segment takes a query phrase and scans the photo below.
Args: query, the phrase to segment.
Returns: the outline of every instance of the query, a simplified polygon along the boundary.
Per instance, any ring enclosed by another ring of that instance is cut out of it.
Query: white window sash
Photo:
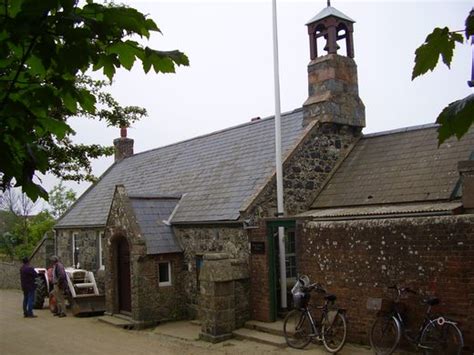
[[[170,286],[172,285],[171,272],[171,262],[161,262],[158,264],[158,268],[160,268],[160,265],[165,264],[167,264],[168,268],[168,281],[163,281],[165,282],[159,281],[159,286]],[[160,274],[160,270],[158,270],[158,277]]]

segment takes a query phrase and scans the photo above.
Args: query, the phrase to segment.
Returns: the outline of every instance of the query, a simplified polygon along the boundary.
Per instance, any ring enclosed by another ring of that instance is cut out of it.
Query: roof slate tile
[[[70,226],[90,226],[105,225],[115,186],[119,184],[124,185],[129,195],[179,195],[186,194],[173,218],[173,222],[188,222],[230,220],[238,219],[240,209],[247,199],[258,191],[274,171],[274,119],[271,117],[171,145],[137,154],[112,165],[96,184],[84,193],[81,197],[57,223],[56,228],[66,228]],[[304,132],[302,110],[297,110],[282,115],[282,151],[284,155],[301,139]]]

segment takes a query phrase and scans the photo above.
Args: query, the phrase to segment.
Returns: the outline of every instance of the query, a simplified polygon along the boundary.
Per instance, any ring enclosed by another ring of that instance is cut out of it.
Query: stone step
[[[279,336],[272,334],[255,330],[245,328],[241,328],[233,331],[233,336],[237,339],[254,341],[255,342],[271,345],[278,347],[283,348],[287,346],[286,342],[283,336]]]
[[[264,322],[252,320],[245,322],[245,328],[258,331],[267,333],[283,337],[284,336],[283,329],[283,322],[284,321],[280,320],[273,322]]]
[[[115,316],[106,315],[96,318],[101,322],[117,327],[128,329],[132,329],[137,325],[133,321],[125,316]]]

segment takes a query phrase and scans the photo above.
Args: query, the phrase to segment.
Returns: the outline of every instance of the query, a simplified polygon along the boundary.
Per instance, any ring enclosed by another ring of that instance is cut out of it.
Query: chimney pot
[[[125,138],[127,137],[127,127],[122,126],[121,128],[120,126],[120,137]]]

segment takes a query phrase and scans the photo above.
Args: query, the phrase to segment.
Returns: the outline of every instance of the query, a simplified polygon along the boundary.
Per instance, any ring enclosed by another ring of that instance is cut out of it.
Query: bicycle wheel
[[[310,321],[306,312],[301,310],[293,310],[285,317],[283,329],[286,342],[290,347],[294,348],[301,349],[308,345],[311,340],[312,327]]]
[[[325,322],[322,327],[322,338],[324,347],[331,353],[335,353],[341,350],[345,343],[347,334],[347,326],[345,317],[343,313],[337,312],[334,318],[332,322],[333,323]]]
[[[401,329],[399,321],[395,317],[391,316],[378,316],[373,324],[371,329],[369,338],[371,346],[373,350],[376,354],[383,355],[387,355],[392,354],[398,345],[401,335]]]
[[[435,322],[428,323],[423,330],[420,342],[420,347],[424,349],[424,354],[428,355],[445,354],[449,354],[456,355],[461,354],[464,344],[462,334],[460,330],[455,324],[447,322],[441,325]]]

